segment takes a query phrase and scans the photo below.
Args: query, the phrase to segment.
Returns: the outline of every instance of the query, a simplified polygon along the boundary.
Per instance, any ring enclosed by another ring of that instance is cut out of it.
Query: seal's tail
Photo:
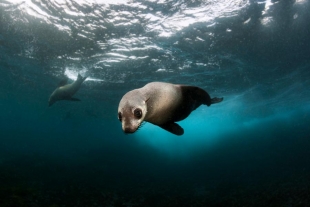
[[[223,96],[222,98],[218,98],[216,97],[211,99],[211,104],[213,104],[218,103],[223,101]]]

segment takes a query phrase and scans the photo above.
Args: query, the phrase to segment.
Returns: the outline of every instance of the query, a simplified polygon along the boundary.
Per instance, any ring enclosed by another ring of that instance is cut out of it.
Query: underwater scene
[[[7,207],[242,207],[310,207],[310,0],[304,0],[0,0],[0,207]]]

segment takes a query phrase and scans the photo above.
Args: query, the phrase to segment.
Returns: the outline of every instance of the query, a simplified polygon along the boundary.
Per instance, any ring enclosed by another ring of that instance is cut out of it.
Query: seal
[[[125,94],[120,101],[118,109],[118,118],[122,125],[122,130],[126,133],[133,133],[138,130],[143,122],[144,121],[151,123],[158,126],[167,131],[176,135],[182,135],[184,132],[183,128],[179,126],[176,122],[180,121],[188,117],[192,111],[196,109],[202,104],[209,106],[213,104],[221,102],[224,98],[210,98],[209,94],[204,90],[198,87],[194,86],[183,85],[160,82],[150,82],[141,88],[130,91]]]
[[[71,97],[79,90],[79,89],[81,85],[85,80],[88,77],[82,77],[79,73],[78,76],[76,80],[72,83],[70,84],[66,84],[68,79],[67,78],[60,83],[58,89],[57,87],[51,95],[50,95],[48,103],[50,107],[52,105],[57,101],[63,100],[76,101],[80,101],[79,99]]]

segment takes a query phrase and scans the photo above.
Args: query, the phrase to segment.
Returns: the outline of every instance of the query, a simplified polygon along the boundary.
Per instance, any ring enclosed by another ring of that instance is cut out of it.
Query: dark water
[[[0,0],[0,182],[0,207],[22,206],[45,207],[76,206],[261,206],[310,206],[310,6],[308,0],[257,1],[253,0],[215,1],[121,1],[76,1],[66,0],[38,1],[34,0],[20,1]],[[201,106],[180,124],[186,133],[180,137],[172,135],[155,126],[147,123],[135,134],[125,135],[117,118],[118,101],[129,90],[142,86],[151,81],[162,81],[195,85],[204,88],[213,96],[225,97],[222,103],[208,107]],[[82,102],[59,102],[48,108],[48,98],[64,75],[74,80],[78,73],[89,76],[76,95]]]

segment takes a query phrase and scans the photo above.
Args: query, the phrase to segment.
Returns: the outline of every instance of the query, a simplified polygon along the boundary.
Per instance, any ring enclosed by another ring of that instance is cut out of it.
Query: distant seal
[[[67,82],[67,78],[66,80],[61,82],[58,88],[56,88],[49,98],[49,106],[53,105],[56,101],[63,100],[76,101],[80,101],[79,99],[71,97],[79,90],[79,89],[81,85],[83,82],[87,77],[82,77],[79,73],[78,75],[77,80],[70,84],[66,84]]]
[[[179,126],[176,122],[180,121],[188,117],[190,113],[202,104],[209,106],[213,104],[221,102],[224,98],[210,98],[209,94],[201,88],[193,86],[172,84],[171,83],[157,82],[152,82],[145,85],[144,87],[130,91],[123,96],[119,104],[118,111],[118,118],[122,124],[122,128],[125,133],[134,133],[141,125],[143,121],[149,122],[162,128],[167,131],[176,135],[182,135],[184,132],[183,128]]]

